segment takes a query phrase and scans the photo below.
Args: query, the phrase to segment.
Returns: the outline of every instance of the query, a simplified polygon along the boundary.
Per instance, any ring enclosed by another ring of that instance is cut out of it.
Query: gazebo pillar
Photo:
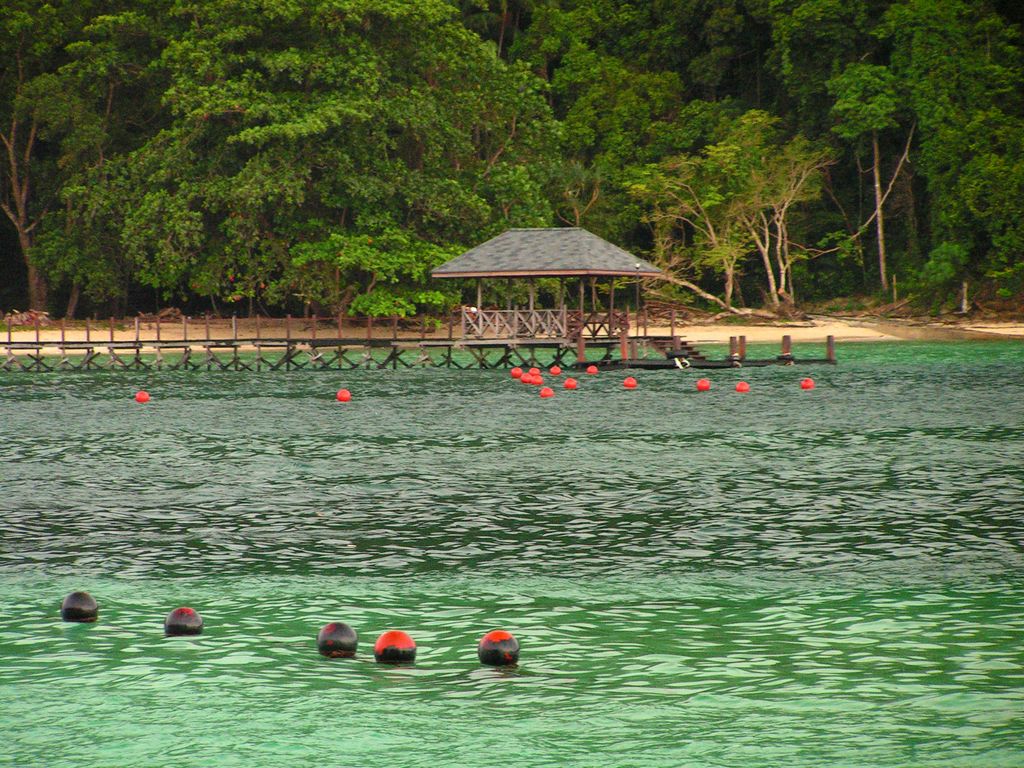
[[[476,306],[478,310],[482,308],[482,278],[477,278],[476,285]]]
[[[536,289],[535,278],[530,277],[528,281],[529,299],[529,310],[532,312],[535,308],[535,299]]]
[[[613,334],[613,319],[615,303],[615,280],[613,276],[610,283],[609,294],[608,323],[609,334]]]

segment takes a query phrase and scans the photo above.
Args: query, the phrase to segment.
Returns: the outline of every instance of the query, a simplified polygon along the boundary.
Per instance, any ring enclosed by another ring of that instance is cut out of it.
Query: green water
[[[0,374],[0,766],[477,766],[812,767],[827,766],[1023,766],[1024,750],[1024,345],[1017,343],[839,345],[839,366],[712,371],[712,392],[694,392],[695,371],[640,372],[637,391],[623,391],[620,372],[582,378],[581,390],[544,401],[500,371],[431,370],[267,373]],[[498,626],[518,635],[522,662],[514,672],[483,668],[476,662],[476,640]],[[372,641],[390,627],[410,631],[420,647],[415,667],[390,669],[372,663]],[[359,658],[333,661],[316,655],[315,632],[328,620],[347,621],[361,633]],[[63,624],[58,609],[64,593],[90,590],[102,605],[96,625]],[[163,615],[185,603],[203,614],[207,630],[198,638],[163,638]],[[332,401],[341,385],[355,393],[348,405]],[[141,386],[154,396],[144,407],[130,397]],[[796,385],[807,374],[818,382],[811,393]],[[749,395],[732,391],[740,377],[751,383]]]

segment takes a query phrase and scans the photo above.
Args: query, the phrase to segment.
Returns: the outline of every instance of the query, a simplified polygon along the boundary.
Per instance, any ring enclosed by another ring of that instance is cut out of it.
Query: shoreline
[[[830,334],[838,342],[1002,340],[1024,340],[1024,323],[1002,322],[954,323],[928,322],[866,317],[812,316],[810,320],[761,324],[711,323],[676,324],[675,333],[690,344],[728,344],[731,337],[745,336],[748,343],[780,343],[783,335],[789,335],[794,343],[824,343]],[[237,319],[237,339],[249,342],[258,337],[267,340],[284,338],[288,332],[283,321],[261,319],[257,330],[255,319]],[[395,334],[389,324],[373,327],[373,340],[392,340],[408,343],[424,340],[440,341],[449,339],[447,327],[423,334],[417,329]],[[110,343],[135,343],[138,337],[133,325],[115,325],[112,335],[109,325],[90,328],[88,343],[101,347]],[[185,342],[186,330],[181,322],[161,322],[159,339],[164,342]],[[234,338],[231,319],[210,321],[210,339],[229,342]],[[187,328],[187,341],[198,348],[206,338],[205,323],[193,321]],[[10,341],[21,345],[36,342],[36,329],[22,327],[9,333]],[[85,328],[76,324],[64,330],[64,341],[78,345],[87,342]],[[310,321],[295,318],[290,333],[293,338],[305,339],[311,336]],[[38,341],[52,343],[61,341],[61,329],[52,325],[38,329]],[[156,340],[156,323],[148,321],[139,325],[138,341],[143,344]],[[367,338],[366,327],[351,326],[344,329],[345,339],[352,340]],[[337,327],[319,322],[317,336],[326,339],[337,337]],[[649,335],[670,335],[670,326],[650,324],[647,329]],[[8,335],[0,330],[0,346],[6,346]]]

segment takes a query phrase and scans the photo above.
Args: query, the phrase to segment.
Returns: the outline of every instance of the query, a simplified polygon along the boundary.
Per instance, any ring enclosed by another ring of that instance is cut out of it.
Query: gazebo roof
[[[661,276],[663,272],[653,265],[581,228],[522,228],[510,229],[434,269],[431,274],[436,278],[603,276],[618,276],[637,275],[647,277]]]

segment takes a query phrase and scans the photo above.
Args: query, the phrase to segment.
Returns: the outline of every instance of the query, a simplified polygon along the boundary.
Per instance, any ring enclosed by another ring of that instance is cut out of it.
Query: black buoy
[[[332,622],[325,625],[319,632],[317,638],[317,645],[319,653],[325,657],[336,658],[349,658],[355,656],[358,640],[357,632],[347,624],[340,622]]]
[[[64,599],[61,606],[61,615],[63,620],[67,622],[96,622],[98,617],[98,606],[96,601],[89,593],[82,591],[76,591],[67,595]]]
[[[482,637],[478,646],[478,656],[481,663],[493,666],[513,666],[517,664],[519,655],[519,643],[511,633],[503,630],[493,630]]]
[[[398,630],[390,630],[380,635],[374,646],[374,654],[377,662],[398,664],[414,662],[416,654],[416,645],[412,638],[405,632]]]
[[[164,623],[165,635],[170,636],[195,635],[201,634],[203,627],[202,617],[193,609],[189,607],[179,607],[170,612],[166,618]]]

